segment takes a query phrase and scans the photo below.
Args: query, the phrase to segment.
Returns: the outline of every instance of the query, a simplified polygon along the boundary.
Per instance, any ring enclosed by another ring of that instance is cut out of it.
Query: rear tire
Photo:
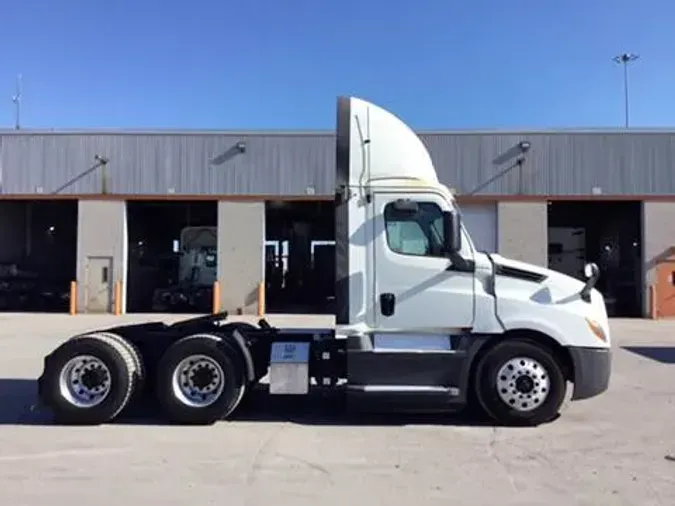
[[[72,338],[61,345],[49,356],[43,376],[43,390],[54,415],[55,422],[59,424],[74,425],[95,425],[112,422],[126,407],[134,391],[134,376],[136,367],[132,355],[118,340],[102,334],[98,335],[93,334]]]
[[[476,396],[481,406],[490,418],[503,425],[534,426],[554,420],[557,416],[564,401],[567,385],[562,368],[552,353],[546,348],[529,341],[515,338],[504,340],[488,350],[477,365],[473,381]]]
[[[173,344],[160,360],[157,371],[157,396],[163,411],[170,422],[180,424],[211,424],[228,416],[236,407],[242,396],[245,385],[243,370],[239,363],[239,359],[226,344],[218,336],[207,334],[196,334],[182,339]]]
[[[123,337],[111,332],[94,332],[80,336],[76,336],[74,339],[85,336],[98,337],[103,336],[116,341],[127,350],[133,359],[134,367],[134,383],[132,396],[127,405],[131,406],[137,403],[142,395],[145,386],[146,376],[145,366],[140,352],[135,345]]]

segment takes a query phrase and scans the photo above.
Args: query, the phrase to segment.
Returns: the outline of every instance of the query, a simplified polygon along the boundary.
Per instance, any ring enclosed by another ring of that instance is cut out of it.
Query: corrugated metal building
[[[218,276],[223,287],[222,302],[225,309],[254,310],[255,303],[250,295],[264,276],[265,200],[331,199],[334,191],[334,134],[330,132],[78,132],[14,131],[0,133],[0,199],[78,199],[77,281],[86,286],[88,258],[111,258],[112,279],[126,280],[127,262],[127,200],[144,199],[218,199]],[[675,131],[615,131],[487,132],[429,132],[420,134],[430,151],[442,182],[457,190],[471,232],[483,248],[498,250],[502,254],[544,265],[548,263],[548,200],[640,200],[642,237],[640,278],[643,312],[650,310],[649,286],[658,282],[657,269],[669,255],[675,231]],[[11,215],[10,207],[6,207],[0,218],[0,254],[14,244],[9,238],[19,236],[20,217]],[[521,166],[514,166],[523,140],[531,145]],[[97,165],[96,155],[109,160],[104,169]],[[80,293],[79,308],[87,309],[86,295]]]

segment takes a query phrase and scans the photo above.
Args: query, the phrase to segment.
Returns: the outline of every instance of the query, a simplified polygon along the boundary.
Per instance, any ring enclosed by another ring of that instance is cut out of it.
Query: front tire
[[[507,339],[493,346],[480,360],[475,371],[474,382],[475,392],[480,404],[488,415],[499,424],[534,426],[554,420],[557,416],[564,401],[567,385],[561,365],[549,349],[529,341],[518,339]]]
[[[242,396],[245,383],[242,368],[239,364],[238,358],[218,336],[207,334],[197,334],[180,339],[170,347],[159,362],[157,373],[157,396],[164,413],[170,422],[180,424],[212,424],[219,420],[228,416],[236,407]]]

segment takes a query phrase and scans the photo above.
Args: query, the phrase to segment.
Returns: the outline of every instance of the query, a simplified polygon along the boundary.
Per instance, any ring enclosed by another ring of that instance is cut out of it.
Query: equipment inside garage
[[[596,288],[605,296],[609,316],[621,317],[640,317],[642,313],[642,287],[641,207],[639,201],[556,201],[548,203],[548,256],[550,268],[583,280],[583,267],[586,262],[596,262],[601,274]]]
[[[213,284],[217,277],[217,201],[128,201],[127,206],[129,245],[127,287],[127,312],[207,313],[212,312]]]
[[[266,202],[265,222],[266,232],[265,278],[266,290],[266,308],[268,313],[331,313],[334,296],[335,265],[334,228],[334,202],[330,201],[303,201],[299,202],[279,201]]]
[[[78,210],[77,200],[54,200],[22,201],[0,201],[0,311],[27,312],[68,312],[70,303],[70,282],[76,279],[76,265]]]

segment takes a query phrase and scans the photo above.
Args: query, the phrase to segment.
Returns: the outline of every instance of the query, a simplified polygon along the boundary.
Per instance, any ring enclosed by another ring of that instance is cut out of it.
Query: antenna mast
[[[16,84],[16,93],[12,96],[12,100],[15,106],[15,129],[18,130],[20,129],[20,116],[21,110],[22,88],[22,75],[18,73]]]

